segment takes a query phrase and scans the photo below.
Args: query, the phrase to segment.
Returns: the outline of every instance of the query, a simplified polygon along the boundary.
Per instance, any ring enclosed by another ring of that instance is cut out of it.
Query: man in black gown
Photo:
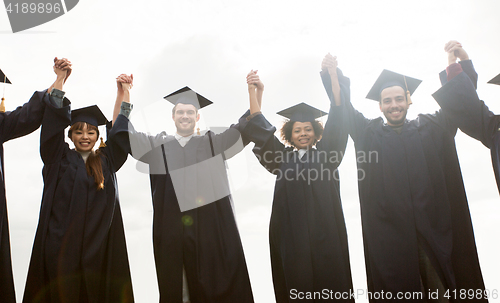
[[[241,241],[234,217],[224,161],[243,149],[237,125],[217,135],[210,131],[203,135],[195,135],[195,126],[200,117],[197,110],[212,103],[186,86],[164,98],[175,104],[172,115],[177,131],[174,137],[163,132],[155,136],[134,132],[131,137],[132,153],[135,158],[149,164],[149,170],[154,211],[153,222],[153,240],[156,268],[160,294],[160,302],[254,302]]]
[[[462,102],[465,95],[463,95],[465,87],[457,87],[457,84],[451,84],[446,88],[447,94],[435,99],[440,105],[450,116],[464,133],[482,142],[491,152],[492,163],[499,193],[500,191],[500,116],[491,112],[484,102],[478,99],[477,95],[471,94],[467,102]],[[453,79],[457,75],[462,71],[469,77],[476,89],[477,87],[478,75],[475,70],[471,61],[460,43],[456,41],[449,41],[445,46],[445,50],[448,54],[449,67],[440,73],[440,79],[443,86]],[[500,74],[487,82],[493,84],[500,84]],[[471,112],[475,114],[472,116],[478,118],[477,120],[465,119]],[[457,59],[461,60],[456,64]]]
[[[344,106],[349,133],[355,144],[359,172],[359,188],[368,288],[370,302],[402,301],[407,302],[425,302],[438,296],[438,302],[459,302],[461,290],[470,290],[484,294],[485,289],[477,254],[469,210],[454,141],[457,127],[442,110],[432,114],[420,114],[415,120],[406,120],[406,114],[410,104],[409,97],[419,84],[414,79],[384,70],[367,97],[377,101],[387,121],[381,118],[367,119],[349,103]],[[327,91],[331,91],[330,80],[327,74],[323,74],[323,82]],[[484,295],[476,295],[473,302],[486,302]],[[457,78],[470,83],[469,78],[462,73]]]

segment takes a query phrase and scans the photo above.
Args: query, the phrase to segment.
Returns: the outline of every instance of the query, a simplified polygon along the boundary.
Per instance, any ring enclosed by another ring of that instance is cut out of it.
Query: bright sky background
[[[263,112],[273,124],[280,126],[282,121],[275,112],[300,102],[305,102],[327,111],[329,102],[319,76],[321,60],[327,52],[338,56],[339,66],[351,80],[352,102],[367,117],[374,118],[380,115],[377,103],[365,99],[368,90],[384,68],[422,79],[423,83],[413,96],[408,118],[439,109],[431,94],[440,87],[438,73],[447,66],[447,57],[442,47],[448,40],[459,40],[469,54],[479,74],[478,93],[493,112],[500,113],[500,87],[485,83],[500,72],[500,39],[498,33],[500,4],[497,0],[467,1],[271,1],[188,0],[178,1],[82,0],[75,8],[62,17],[27,31],[12,34],[6,11],[0,12],[0,37],[2,44],[0,67],[14,84],[6,87],[6,108],[11,110],[27,101],[34,91],[47,88],[54,80],[52,61],[55,56],[69,58],[73,64],[73,73],[64,88],[74,108],[97,104],[110,119],[116,94],[115,77],[122,73],[134,73],[135,83],[132,93],[133,116],[140,130],[156,133],[164,129],[172,134],[171,107],[161,100],[163,96],[187,85],[216,103],[202,111],[202,126],[230,126],[249,107],[245,78],[250,69],[257,69],[265,85]],[[229,162],[236,214],[256,302],[274,302],[269,256],[268,229],[275,178],[258,164],[249,147]],[[4,157],[12,252],[17,298],[21,301],[33,239],[37,224],[43,184],[41,176],[42,162],[39,155],[39,130],[30,135],[4,144]],[[500,290],[500,264],[498,260],[500,228],[500,200],[493,174],[489,152],[483,145],[459,132],[456,141],[471,213],[482,270],[487,290]],[[151,239],[152,209],[148,176],[135,170],[136,161],[131,157],[117,174],[136,303],[158,302],[158,294]],[[354,150],[350,140],[340,171],[342,200],[348,232],[354,286],[355,290],[365,290],[366,286]],[[139,123],[146,116],[148,123]],[[357,302],[368,302],[364,297]]]

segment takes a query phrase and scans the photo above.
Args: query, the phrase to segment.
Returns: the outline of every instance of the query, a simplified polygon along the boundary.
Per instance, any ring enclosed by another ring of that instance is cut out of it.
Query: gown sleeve
[[[26,135],[36,130],[41,124],[45,109],[44,98],[48,98],[46,91],[41,91],[35,92],[28,102],[23,105],[18,107],[13,111],[0,114],[0,136],[2,143],[12,139]]]
[[[355,143],[363,134],[371,120],[366,118],[351,105],[350,98],[350,79],[344,76],[340,69],[337,69],[337,71],[341,92],[342,104],[338,107],[342,113],[343,125],[344,130],[350,135]],[[320,73],[325,89],[332,103],[334,103],[330,74],[325,70]]]
[[[345,125],[344,118],[344,113],[345,104],[350,103],[350,79],[343,76],[339,68],[337,71],[340,76],[339,78],[339,82],[341,89],[341,105],[336,106],[331,85],[331,82],[328,82],[328,90],[326,83],[325,86],[330,102],[330,109],[327,122],[326,122],[322,138],[317,145],[318,150],[322,150],[336,153],[338,161],[335,161],[334,166],[338,167],[345,152],[348,136],[347,126]],[[327,79],[330,79],[329,74]],[[327,72],[325,70],[321,73]]]
[[[480,141],[490,149],[492,138],[497,129],[498,119],[478,97],[470,77],[466,72],[462,72],[447,83],[432,95],[441,107],[444,114],[446,114],[450,122],[460,128],[466,134]]]
[[[106,142],[106,146],[101,149],[102,151],[110,161],[112,165],[114,172],[118,171],[125,162],[127,158],[129,153],[131,153],[129,134],[128,130],[130,123],[128,118],[121,114],[119,114],[114,124],[108,132],[108,137]]]
[[[214,150],[215,155],[222,153],[225,160],[231,158],[243,150],[244,147],[249,143],[249,139],[245,136],[242,135],[241,130],[243,128],[247,125],[246,117],[248,117],[250,113],[248,109],[239,120],[239,123],[231,125],[228,129],[221,133],[216,135],[210,134],[209,135],[212,141],[212,145]]]
[[[274,174],[279,173],[277,172],[284,160],[285,154],[285,146],[274,135],[276,128],[267,121],[263,114],[258,114],[249,120],[241,129],[243,136],[255,143],[253,151],[261,164],[270,172]]]
[[[472,82],[475,88],[477,89],[478,75],[474,68],[471,60],[464,60],[459,62],[463,70]],[[448,82],[446,69],[440,72],[439,77],[442,85],[444,85]]]
[[[71,122],[71,113],[70,102],[66,97],[64,100],[61,108],[57,108],[51,101],[49,96],[45,95],[44,99],[45,107],[43,118],[41,123],[42,125],[40,139],[40,152],[42,160],[46,166],[59,161],[67,151],[69,147],[64,138],[64,130]]]

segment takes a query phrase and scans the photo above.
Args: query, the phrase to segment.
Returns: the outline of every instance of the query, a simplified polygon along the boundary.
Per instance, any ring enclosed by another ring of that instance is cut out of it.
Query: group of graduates
[[[0,114],[0,139],[2,143],[33,132],[41,125],[40,144],[44,185],[40,214],[22,302],[134,302],[133,292],[118,194],[116,173],[125,162],[129,154],[147,165],[150,176],[153,207],[153,246],[161,302],[254,302],[242,245],[234,216],[224,163],[251,142],[257,159],[276,179],[269,233],[272,273],[276,302],[355,301],[349,258],[347,233],[341,203],[337,168],[342,159],[328,154],[344,155],[349,135],[354,140],[356,153],[377,154],[375,159],[356,163],[366,176],[358,180],[368,289],[370,302],[406,301],[411,302],[488,302],[480,268],[469,210],[454,140],[458,128],[491,148],[497,179],[500,150],[499,120],[476,95],[477,76],[466,52],[458,42],[450,41],[445,46],[450,65],[440,76],[443,85],[433,96],[442,108],[434,114],[421,114],[414,120],[406,120],[412,94],[421,80],[384,70],[366,97],[377,102],[385,118],[367,119],[351,105],[349,80],[337,66],[336,58],[329,54],[323,59],[321,77],[330,101],[328,114],[302,102],[278,113],[288,119],[281,128],[281,139],[275,136],[276,129],[261,113],[264,85],[256,71],[248,73],[249,110],[233,125],[223,132],[195,132],[200,110],[212,102],[186,86],[164,98],[174,104],[171,115],[177,130],[173,136],[162,132],[154,136],[135,130],[128,118],[131,112],[130,95],[134,76],[123,74],[117,78],[117,94],[112,121],[108,121],[96,105],[72,111],[62,87],[72,72],[71,61],[54,58],[55,83],[46,90],[35,93],[29,102],[13,111]],[[3,150],[0,145],[1,168],[0,219],[0,302],[15,302],[3,174]],[[100,125],[107,125],[107,140],[96,149]],[[474,290],[474,296],[460,296],[462,290]],[[73,150],[65,141],[65,128],[68,136],[74,145]],[[316,120],[327,114],[328,119],[324,126]],[[306,179],[313,173],[321,178]]]

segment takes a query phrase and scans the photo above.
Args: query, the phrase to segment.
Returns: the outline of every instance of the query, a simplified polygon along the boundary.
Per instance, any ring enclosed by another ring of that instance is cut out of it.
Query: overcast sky
[[[500,87],[485,83],[500,72],[500,39],[498,34],[500,3],[494,0],[476,1],[269,1],[189,0],[179,1],[81,0],[73,10],[55,20],[29,30],[12,34],[6,11],[0,12],[0,37],[2,44],[0,67],[14,84],[6,87],[6,108],[11,110],[27,101],[34,91],[47,88],[53,81],[52,61],[55,56],[70,58],[74,70],[64,89],[74,108],[97,104],[110,119],[116,94],[115,77],[122,73],[133,73],[135,85],[132,91],[133,118],[139,129],[154,134],[164,129],[172,134],[171,105],[162,101],[162,97],[186,85],[213,101],[214,105],[202,110],[202,128],[229,126],[249,107],[245,78],[250,69],[257,69],[265,85],[263,112],[272,123],[279,127],[283,121],[274,113],[300,101],[328,111],[329,102],[319,76],[321,61],[327,52],[338,56],[339,66],[351,80],[352,103],[367,117],[374,118],[380,115],[378,103],[364,99],[369,89],[384,68],[422,79],[423,83],[413,95],[409,118],[440,109],[431,96],[440,86],[437,74],[447,66],[447,57],[443,49],[448,40],[459,40],[469,54],[479,74],[478,94],[494,112],[500,113]],[[237,218],[256,302],[274,302],[269,256],[268,229],[275,178],[259,165],[248,147],[228,163]],[[37,222],[43,185],[41,176],[42,162],[39,155],[39,131],[5,144],[5,170],[13,261],[17,298],[21,300]],[[482,270],[487,290],[500,290],[500,264],[498,260],[500,228],[500,200],[493,174],[489,152],[483,145],[459,132],[456,141],[471,213]],[[157,302],[158,295],[151,240],[152,208],[148,175],[136,171],[136,161],[130,158],[117,174],[136,303]],[[354,150],[351,140],[340,168],[342,201],[348,231],[351,262],[355,290],[365,290],[366,286]],[[363,297],[357,302],[368,302]]]

